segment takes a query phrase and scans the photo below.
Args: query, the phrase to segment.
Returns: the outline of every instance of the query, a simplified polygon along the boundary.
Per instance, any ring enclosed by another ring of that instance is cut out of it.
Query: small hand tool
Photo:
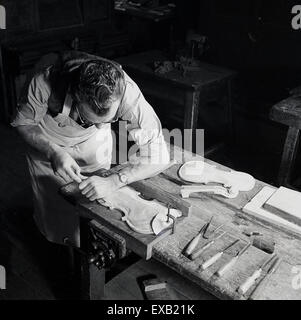
[[[172,229],[172,234],[175,234],[176,228],[176,222],[177,218],[170,214],[170,211],[171,207],[172,206],[168,205],[168,212],[167,217],[167,221],[168,223],[170,218],[171,219],[173,220]]]
[[[244,231],[243,234],[249,237],[254,236],[263,236],[263,234],[259,232],[255,231],[249,231],[251,232],[247,231]]]
[[[242,283],[238,289],[237,288],[238,293],[243,294],[244,294],[253,286],[256,281],[261,275],[265,267],[274,259],[275,255],[274,253],[273,255],[266,260],[259,269],[255,270],[253,274],[249,277],[246,280],[243,284]]]
[[[273,262],[268,270],[266,274],[258,283],[250,295],[249,298],[250,299],[254,296],[257,291],[262,283],[269,277],[274,273],[276,272],[282,261],[282,259],[278,257],[273,261]]]
[[[251,245],[251,243],[248,243],[244,248],[237,253],[235,257],[234,257],[227,263],[219,269],[216,273],[217,276],[220,277],[221,277],[235,265],[238,260],[240,256],[242,256],[244,252],[246,252]]]
[[[237,239],[221,251],[220,252],[216,254],[212,257],[201,264],[200,268],[202,271],[208,268],[209,267],[222,257],[225,252],[230,248],[240,241],[241,240]]]
[[[206,234],[208,230],[213,219],[213,216],[212,216],[204,229],[203,234],[203,238],[208,239],[208,238]]]
[[[221,225],[215,228],[213,232],[210,232],[212,233],[208,236],[210,237],[203,235],[204,238],[208,239],[212,238],[213,235],[217,233],[217,231],[219,231],[224,225],[225,224],[221,224]]]
[[[204,233],[208,229],[210,222],[212,218],[211,218],[209,222],[208,222],[204,225],[203,226],[198,234],[191,240],[189,244],[185,250],[185,253],[183,253],[187,256],[190,256],[195,249]]]
[[[225,232],[222,233],[218,236],[206,244],[194,253],[190,255],[190,259],[193,260],[194,260],[199,257],[202,253],[204,251],[212,245],[219,239],[227,233]]]

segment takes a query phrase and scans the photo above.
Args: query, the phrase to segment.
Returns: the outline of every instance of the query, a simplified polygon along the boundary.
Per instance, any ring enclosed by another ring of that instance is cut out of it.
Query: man
[[[12,123],[30,147],[28,158],[29,170],[31,175],[35,206],[35,219],[41,231],[49,241],[61,243],[66,236],[77,245],[79,245],[79,222],[73,208],[57,194],[59,187],[71,181],[76,181],[83,195],[92,201],[105,197],[122,187],[135,181],[147,178],[163,170],[169,160],[169,155],[163,136],[160,122],[154,111],[144,98],[137,85],[122,69],[117,63],[98,57],[78,52],[68,52],[52,56],[51,62],[44,59],[38,65],[34,74],[26,85],[18,106],[17,113]],[[139,148],[139,155],[133,164],[119,173],[106,178],[95,176],[87,178],[84,173],[91,173],[102,168],[107,169],[111,166],[112,147],[111,123],[119,119],[126,121],[128,132]]]

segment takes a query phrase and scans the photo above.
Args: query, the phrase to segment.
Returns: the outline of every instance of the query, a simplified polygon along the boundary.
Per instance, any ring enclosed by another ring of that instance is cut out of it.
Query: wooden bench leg
[[[105,295],[105,275],[106,273],[104,268],[100,270],[93,264],[88,263],[88,260],[86,256],[81,255],[81,296],[83,300],[100,300],[104,299]],[[89,248],[91,240],[89,236],[89,231],[90,229],[88,225],[88,220],[81,218],[80,228],[81,244],[81,249],[85,252],[89,252],[88,248]]]
[[[85,300],[103,300],[105,296],[105,270],[100,270],[93,264],[88,264],[86,258],[82,263],[82,299]]]
[[[299,138],[299,129],[291,127],[290,127],[288,131],[285,144],[281,162],[280,169],[277,182],[278,186],[289,186],[291,175],[295,160],[295,156],[296,156]]]

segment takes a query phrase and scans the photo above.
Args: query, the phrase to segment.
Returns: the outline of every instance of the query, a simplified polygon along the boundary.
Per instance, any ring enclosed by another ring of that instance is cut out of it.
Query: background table
[[[169,58],[160,51],[149,51],[118,59],[118,62],[122,64],[127,73],[135,80],[145,96],[150,102],[159,116],[163,126],[171,130],[175,128],[186,129],[207,129],[202,126],[202,118],[201,113],[205,108],[211,112],[210,109],[213,103],[222,104],[221,117],[225,119],[226,126],[223,135],[228,141],[232,140],[232,80],[237,74],[231,70],[205,63],[201,63],[198,71],[188,71],[184,77],[179,70],[173,70],[164,74],[159,74],[154,72],[153,65],[154,61],[165,61]],[[189,143],[193,144],[193,135],[191,134],[189,138]]]

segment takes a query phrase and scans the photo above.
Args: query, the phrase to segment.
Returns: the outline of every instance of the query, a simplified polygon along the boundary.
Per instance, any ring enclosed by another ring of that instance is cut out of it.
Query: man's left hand
[[[100,199],[101,199],[109,195],[113,192],[120,188],[119,179],[117,175],[113,175],[105,178],[96,176],[94,176],[90,177],[81,183],[79,185],[79,189],[81,190],[82,194],[86,196],[90,201],[94,201]]]

